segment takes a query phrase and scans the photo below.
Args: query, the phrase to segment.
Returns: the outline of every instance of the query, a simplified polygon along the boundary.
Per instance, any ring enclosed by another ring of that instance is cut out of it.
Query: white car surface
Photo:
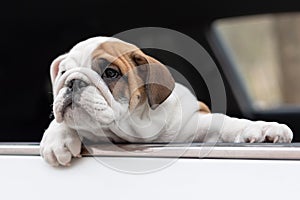
[[[216,146],[203,158],[196,158],[192,156],[199,147],[191,147],[178,159],[172,158],[172,151],[168,151],[169,158],[165,155],[154,155],[147,157],[135,157],[117,154],[113,157],[112,152],[104,153],[100,150],[94,152],[95,157],[87,154],[73,162],[70,167],[50,167],[38,154],[38,145],[1,145],[0,154],[1,199],[28,199],[32,200],[61,199],[123,199],[137,200],[146,199],[173,199],[198,199],[273,199],[297,199],[300,182],[300,151],[298,147],[271,147],[265,146],[261,147],[257,145],[252,147],[232,147]],[[162,169],[147,173],[128,173],[108,167],[105,163],[115,163],[121,168],[132,167],[138,169],[148,168],[162,162],[160,161],[171,161],[171,164]],[[258,154],[256,150],[263,153],[265,158]],[[238,158],[243,153],[246,159]],[[276,157],[287,156],[281,159],[276,159]],[[97,158],[101,157],[101,163]],[[273,159],[266,159],[268,157]]]

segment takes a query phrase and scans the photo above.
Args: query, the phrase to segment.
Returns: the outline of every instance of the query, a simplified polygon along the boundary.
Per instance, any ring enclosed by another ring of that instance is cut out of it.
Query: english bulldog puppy
[[[104,37],[96,37],[84,41],[77,44],[67,53],[56,58],[51,65],[50,71],[54,97],[53,112],[55,117],[44,134],[40,146],[40,152],[43,158],[50,164],[54,166],[61,165],[65,166],[70,164],[72,157],[80,157],[82,140],[87,140],[95,142],[136,143],[203,142],[275,142],[291,142],[293,134],[288,126],[274,122],[254,121],[243,119],[232,118],[222,114],[212,114],[207,106],[203,103],[198,101],[194,95],[184,86],[175,82],[167,68],[157,60],[145,54],[136,46],[114,38]]]

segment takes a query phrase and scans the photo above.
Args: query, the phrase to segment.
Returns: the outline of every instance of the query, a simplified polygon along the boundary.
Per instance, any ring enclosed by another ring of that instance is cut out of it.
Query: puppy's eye
[[[120,76],[119,72],[113,69],[109,68],[105,70],[102,76],[102,78],[118,78]]]
[[[62,72],[61,70],[61,75],[63,75],[66,71],[67,70],[63,70]]]

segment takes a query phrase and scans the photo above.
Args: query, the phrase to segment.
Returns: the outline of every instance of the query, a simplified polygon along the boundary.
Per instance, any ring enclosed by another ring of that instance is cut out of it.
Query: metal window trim
[[[300,160],[300,143],[284,144],[269,144],[265,143],[257,144],[244,144],[222,143],[215,144],[196,143],[192,144],[174,144],[170,145],[164,144],[121,144],[115,145],[105,144],[88,146],[82,150],[82,156],[87,157],[132,157],[155,158],[179,158],[202,159],[254,159],[277,160]],[[0,156],[10,155],[21,156],[39,156],[39,144],[0,144]]]

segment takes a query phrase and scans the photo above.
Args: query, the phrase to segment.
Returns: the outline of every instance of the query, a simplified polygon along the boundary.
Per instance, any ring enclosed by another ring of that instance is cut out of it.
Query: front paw
[[[40,153],[46,162],[53,166],[57,166],[61,165],[65,166],[69,166],[71,161],[72,157],[80,157],[81,145],[81,141],[79,137],[76,132],[68,128],[61,125],[56,124],[49,127],[45,132],[42,140],[40,144]],[[56,122],[51,122],[54,123]]]
[[[287,125],[274,122],[263,122],[259,121],[253,123],[245,128],[245,129],[241,135],[238,139],[238,142],[246,142],[251,143],[258,142],[256,143],[262,142],[283,143],[288,143],[292,142],[293,134],[291,130]]]

